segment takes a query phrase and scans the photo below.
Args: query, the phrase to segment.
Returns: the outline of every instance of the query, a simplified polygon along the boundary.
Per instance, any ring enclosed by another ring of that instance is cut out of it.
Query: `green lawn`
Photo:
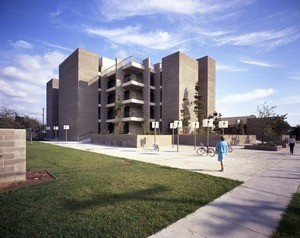
[[[239,185],[241,182],[207,175],[119,158],[83,151],[65,148],[42,143],[35,142],[31,145],[27,144],[27,170],[36,169],[46,169],[59,179],[35,185],[0,194],[0,231],[1,237],[133,237],[147,237],[199,208]]]
[[[293,198],[289,205],[285,214],[284,214],[282,219],[277,230],[273,235],[272,237],[274,238],[285,237],[300,237],[300,193],[295,193],[297,194],[294,194]]]

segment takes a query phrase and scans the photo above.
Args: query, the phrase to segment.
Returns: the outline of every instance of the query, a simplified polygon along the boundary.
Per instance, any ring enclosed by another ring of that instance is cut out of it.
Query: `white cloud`
[[[300,80],[300,73],[296,73],[296,74],[290,76],[289,78],[295,80]]]
[[[217,99],[221,104],[225,103],[229,103],[227,102],[234,104],[260,100],[265,98],[275,93],[276,91],[272,88],[268,88],[270,89],[256,89],[252,91],[239,94],[235,94],[227,95],[219,99]]]
[[[58,66],[67,56],[57,51],[52,51],[54,52],[49,52],[41,56],[39,55],[20,55],[16,56],[15,61],[13,66],[8,66],[0,69],[0,78],[6,81],[18,81],[27,82],[35,85],[44,86],[47,81],[53,76],[54,72],[57,72]]]
[[[31,44],[27,42],[22,40],[17,40],[19,41],[9,43],[13,46],[13,47],[17,49],[20,48],[31,49],[33,47],[32,44]]]
[[[264,67],[277,67],[280,65],[276,64],[271,64],[266,62],[251,60],[245,59],[241,59],[240,62],[247,64],[259,66]]]
[[[163,0],[165,1],[157,0],[108,0],[106,1],[102,1],[99,12],[104,15],[109,19],[118,19],[128,17],[141,15],[164,14],[181,14],[189,16],[198,14],[205,15],[218,12],[223,12],[226,10],[242,6],[251,4],[253,0],[243,1],[229,0],[225,1],[219,0],[187,0],[183,1],[179,0]]]
[[[165,31],[149,32],[146,33],[140,32],[140,26],[131,27],[133,26],[128,26],[124,28],[107,29],[99,28],[86,28],[85,30],[88,34],[96,36],[104,37],[111,41],[116,43],[125,45],[127,44],[138,45],[154,49],[170,49],[179,45],[184,42],[181,37],[177,35],[171,34]]]
[[[293,95],[286,97],[281,100],[280,99],[280,104],[298,104],[299,106],[300,102],[300,96],[298,93],[297,95]]]
[[[41,120],[42,108],[45,108],[45,104],[46,98],[45,94],[46,90],[46,83],[52,78],[57,78],[58,66],[67,56],[57,51],[53,51],[40,55],[17,55],[14,60],[9,66],[0,68],[0,107],[5,106],[16,110],[18,113],[33,116]]]
[[[219,46],[226,45],[230,45],[245,46],[249,45],[258,46],[263,46],[268,48],[272,48],[276,46],[283,45],[293,41],[298,38],[300,37],[299,33],[295,30],[292,28],[285,28],[285,29],[277,31],[264,31],[254,32],[243,34],[236,36],[217,37],[212,40],[216,41]]]
[[[216,66],[216,70],[219,71],[235,72],[237,72],[246,71],[246,70],[242,68],[238,68],[234,66],[228,65],[217,63]]]

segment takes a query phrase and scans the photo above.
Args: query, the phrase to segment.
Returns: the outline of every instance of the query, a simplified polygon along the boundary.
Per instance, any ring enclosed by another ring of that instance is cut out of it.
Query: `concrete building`
[[[215,110],[216,85],[215,80],[215,61],[208,56],[195,60],[179,51],[163,58],[161,63],[152,64],[150,58],[142,60],[132,56],[125,59],[118,58],[114,60],[103,57],[99,58],[97,54],[81,49],[76,49],[59,67],[59,103],[55,110],[48,107],[54,104],[53,92],[53,80],[47,83],[47,126],[51,127],[54,123],[53,119],[54,115],[58,115],[59,136],[62,140],[66,136],[62,125],[69,125],[68,140],[82,140],[89,137],[93,134],[102,134],[113,133],[116,122],[116,105],[119,99],[124,111],[120,119],[123,124],[124,133],[139,134],[151,130],[151,122],[159,122],[159,133],[166,134],[169,130],[169,123],[183,118],[181,114],[183,98],[188,98],[189,102],[194,102],[195,88],[196,82],[200,81],[205,111],[204,118],[212,114]],[[196,120],[193,105],[189,105],[189,110],[191,117],[191,122]]]

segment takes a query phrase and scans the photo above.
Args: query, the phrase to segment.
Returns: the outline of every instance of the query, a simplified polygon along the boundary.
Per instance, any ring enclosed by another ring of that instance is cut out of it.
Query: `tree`
[[[272,135],[273,135],[273,139],[275,135],[281,136],[288,133],[290,129],[290,127],[289,123],[285,121],[287,114],[283,115],[278,115],[274,117],[270,120],[270,123],[267,129],[267,132]],[[282,137],[280,142],[282,143]]]
[[[185,88],[184,95],[183,99],[182,108],[180,111],[182,116],[182,120],[183,132],[184,134],[188,134],[190,130],[190,126],[189,128],[191,116],[190,114],[189,107],[191,104],[188,98],[188,93],[187,88]]]
[[[201,133],[201,130],[204,134],[203,125],[203,119],[205,119],[205,112],[203,102],[203,97],[201,93],[201,86],[200,82],[197,82],[195,86],[195,91],[194,102],[194,111],[196,115],[197,119],[199,123],[199,126],[198,133]]]
[[[20,122],[15,119],[19,116],[18,115],[17,112],[11,109],[4,107],[2,107],[0,113],[0,128],[10,128],[17,129],[21,128]]]
[[[275,115],[274,108],[275,110],[276,106],[269,106],[265,101],[265,103],[261,105],[261,107],[258,106],[257,108],[258,116],[259,120],[257,122],[257,126],[261,133],[262,143],[263,145],[264,143],[264,138],[266,131],[267,133],[267,128],[271,125],[272,119]]]
[[[293,128],[293,130],[292,134],[296,136],[296,140],[300,140],[300,125],[295,125],[297,126]]]
[[[245,130],[244,125],[242,120],[241,119],[237,125],[237,134],[240,135],[245,135]]]
[[[123,124],[122,119],[124,112],[124,106],[121,101],[119,95],[116,100],[115,105],[114,111],[115,113],[115,118],[114,129],[113,134],[123,134],[124,132],[124,128]]]

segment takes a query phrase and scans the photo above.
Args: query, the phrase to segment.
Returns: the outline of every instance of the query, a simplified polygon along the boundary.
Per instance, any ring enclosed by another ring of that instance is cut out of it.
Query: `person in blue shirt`
[[[221,165],[221,169],[222,173],[224,171],[223,160],[227,154],[228,152],[228,145],[226,141],[225,143],[225,138],[222,136],[221,136],[219,141],[216,146],[216,150],[218,151],[218,162],[219,160]]]

